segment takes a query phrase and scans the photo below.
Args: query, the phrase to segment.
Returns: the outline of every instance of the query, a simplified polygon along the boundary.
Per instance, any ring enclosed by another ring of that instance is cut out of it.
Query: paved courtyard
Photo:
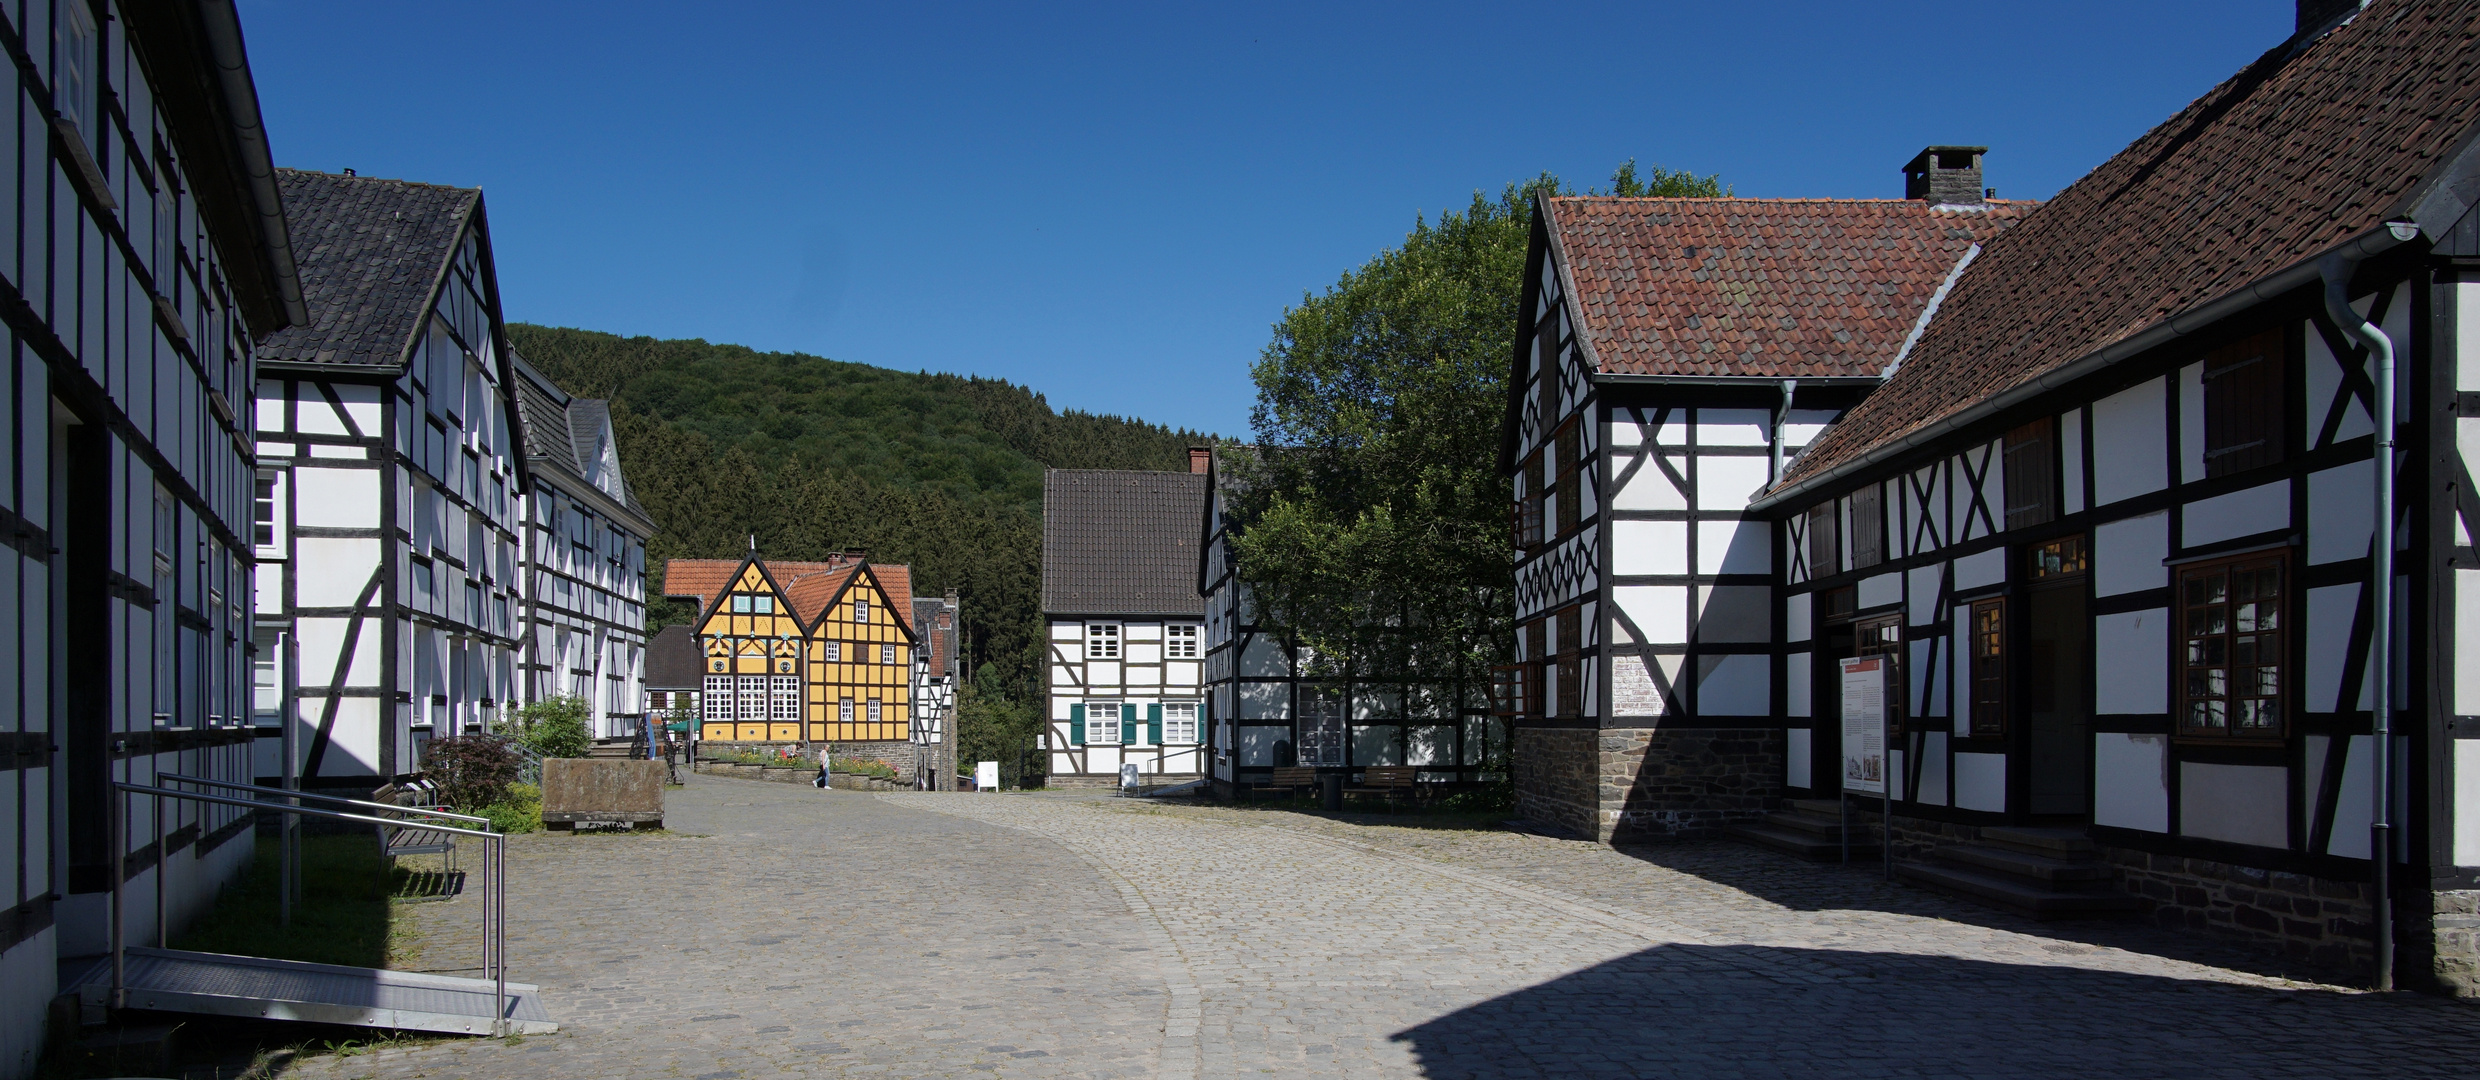
[[[526,837],[511,845],[514,977],[541,984],[561,1034],[506,1041],[436,1041],[299,1061],[286,1075],[325,1077],[1237,1077],[1985,1077],[2467,1077],[2480,1072],[2480,1009],[2415,997],[2382,998],[2294,977],[2263,958],[2132,925],[2039,924],[1738,845],[1693,844],[1630,852],[1521,834],[1337,821],[1299,814],[1056,795],[862,794],[701,776],[670,797],[670,834]],[[425,969],[471,964],[473,902],[420,908]]]

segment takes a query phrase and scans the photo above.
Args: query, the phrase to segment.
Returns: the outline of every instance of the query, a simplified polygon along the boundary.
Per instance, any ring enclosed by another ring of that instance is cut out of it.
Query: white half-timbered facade
[[[910,739],[916,756],[915,785],[923,790],[954,790],[956,785],[956,752],[953,720],[962,668],[959,651],[962,630],[959,594],[951,588],[943,597],[916,597],[911,601],[917,644],[912,653],[913,683],[910,716]]]
[[[1871,653],[1895,661],[1886,774],[1897,818],[1898,870],[1915,882],[2037,904],[2060,894],[1992,880],[1956,851],[2036,835],[2090,850],[2123,900],[2152,907],[2159,922],[2252,939],[2300,957],[2465,997],[2480,995],[2468,915],[2480,891],[2480,510],[2470,487],[2480,425],[2480,180],[2477,6],[2324,5],[2342,24],[2319,21],[2104,164],[1993,244],[1957,280],[1897,374],[1821,436],[1752,510],[1777,522],[1788,755],[1785,791],[1830,798],[1842,787],[1837,660]],[[2392,509],[2379,510],[2378,435],[2392,437]],[[2390,619],[2379,604],[2379,553],[2391,549]]]
[[[1196,591],[1197,529],[1205,482],[1203,474],[1109,470],[1049,470],[1044,483],[1043,611],[1046,628],[1046,730],[1041,740],[1051,786],[1116,785],[1123,764],[1133,764],[1149,783],[1200,779],[1207,768],[1203,604]]]
[[[1774,526],[1748,517],[1747,506],[1811,439],[1891,369],[1944,285],[1990,239],[2024,216],[2025,205],[1987,200],[1979,184],[1982,147],[1932,147],[1912,162],[1914,197],[1898,201],[1548,197],[1539,202],[1510,381],[1502,462],[1514,475],[1518,663],[1501,688],[1498,706],[1514,718],[1518,799],[1524,813],[1603,840],[1698,831],[1767,811],[1780,792],[1766,777],[1801,746],[1784,736],[1784,702],[1806,689],[1778,660]]]
[[[598,739],[636,736],[646,712],[645,548],[656,527],[627,486],[606,402],[572,398],[520,356],[513,363],[531,484],[524,496],[523,617],[519,696],[523,702],[572,695],[588,703],[591,730]]]
[[[276,176],[299,250],[310,321],[269,339],[257,383],[258,508],[256,625],[262,648],[289,643],[291,721],[302,726],[300,774],[306,786],[371,789],[419,769],[419,745],[433,737],[483,730],[515,702],[523,602],[519,540],[526,475],[484,206],[479,190],[283,169]],[[278,774],[271,748],[261,754],[263,775]]]
[[[1304,662],[1306,649],[1280,627],[1261,619],[1236,571],[1231,540],[1246,525],[1236,508],[1239,480],[1233,457],[1252,452],[1228,447],[1197,451],[1208,473],[1196,578],[1205,604],[1205,683],[1214,788],[1224,798],[1266,781],[1277,767],[1309,767],[1346,773],[1369,766],[1415,766],[1421,783],[1483,780],[1505,749],[1505,728],[1488,710],[1483,674],[1442,684],[1380,674],[1353,679],[1322,677]]]
[[[26,0],[0,5],[0,42],[18,79],[12,130],[0,159],[0,363],[6,364],[8,405],[0,420],[0,699],[9,703],[0,734],[0,881],[0,1077],[35,1072],[63,960],[106,952],[116,892],[129,944],[157,945],[159,924],[177,933],[249,864],[252,816],[234,809],[115,795],[114,781],[156,785],[168,773],[244,782],[252,776],[250,595],[253,383],[260,339],[305,317],[234,6]],[[127,850],[115,853],[115,804],[128,808]]]

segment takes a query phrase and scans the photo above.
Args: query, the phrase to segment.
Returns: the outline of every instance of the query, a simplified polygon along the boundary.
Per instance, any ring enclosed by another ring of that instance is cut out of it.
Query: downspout
[[[1785,463],[1785,441],[1783,431],[1791,412],[1797,380],[1785,379],[1780,382],[1781,400],[1775,416],[1771,433],[1770,446],[1772,467],[1768,483],[1780,481]]]
[[[2371,561],[2373,630],[2370,662],[2375,671],[2372,696],[2372,810],[2370,844],[2376,990],[2392,991],[2395,945],[2390,893],[2393,847],[2391,837],[2393,670],[2394,631],[2393,612],[2394,558],[2395,349],[2391,339],[2349,305],[2349,285],[2362,255],[2355,244],[2325,257],[2318,263],[2327,314],[2345,333],[2366,343],[2373,366],[2374,469]],[[2387,222],[2395,240],[2405,243],[2417,236],[2417,226],[2408,222]]]

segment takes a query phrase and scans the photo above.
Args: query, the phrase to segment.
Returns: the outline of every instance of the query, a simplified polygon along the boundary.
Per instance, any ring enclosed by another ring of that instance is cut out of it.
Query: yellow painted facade
[[[720,598],[696,630],[705,655],[708,713],[701,721],[701,738],[722,741],[799,741],[801,735],[797,703],[802,697],[803,628],[779,589],[757,564],[745,565],[729,591]],[[733,676],[733,690],[729,696],[717,697],[715,676]],[[717,706],[729,711],[727,716],[716,716]]]
[[[865,569],[854,574],[809,630],[810,695],[807,710],[811,741],[903,741],[908,738],[913,638],[874,575]]]
[[[851,574],[812,624],[805,628],[784,590],[758,561],[745,562],[727,591],[717,597],[696,629],[704,657],[702,740],[744,742],[904,742],[909,736],[913,636],[877,578],[865,565]]]

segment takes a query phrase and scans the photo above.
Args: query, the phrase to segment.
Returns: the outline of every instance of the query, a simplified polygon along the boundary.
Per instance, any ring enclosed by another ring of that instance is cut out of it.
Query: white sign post
[[[1891,808],[1887,772],[1888,693],[1893,684],[1891,659],[1880,655],[1840,659],[1843,755],[1843,779],[1840,797],[1844,807],[1843,860],[1848,865],[1850,841],[1848,799],[1853,792],[1880,796],[1881,822],[1883,826],[1882,850],[1891,879]]]
[[[981,761],[976,764],[975,781],[977,790],[997,793],[1000,789],[999,764],[995,761]]]

